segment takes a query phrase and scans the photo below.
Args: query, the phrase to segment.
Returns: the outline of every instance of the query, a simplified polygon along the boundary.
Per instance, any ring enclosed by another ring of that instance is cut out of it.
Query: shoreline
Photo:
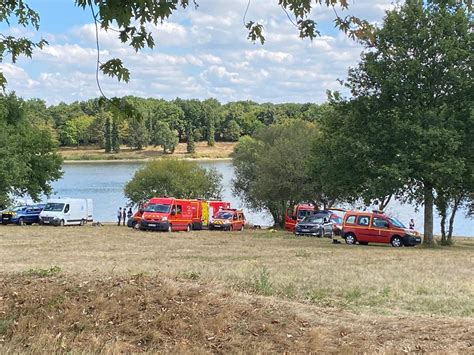
[[[138,163],[142,162],[145,163],[150,161],[164,159],[162,158],[146,158],[140,159],[104,159],[90,160],[86,159],[80,160],[82,159],[74,160],[63,160],[63,164],[100,164],[121,163]],[[208,158],[204,157],[200,158],[176,157],[169,157],[171,158],[166,157],[165,159],[171,159],[193,161],[203,161],[207,162],[218,161],[232,161],[232,158]]]

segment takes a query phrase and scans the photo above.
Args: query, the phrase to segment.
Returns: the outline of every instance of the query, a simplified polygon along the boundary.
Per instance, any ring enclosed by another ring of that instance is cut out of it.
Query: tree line
[[[210,147],[217,141],[238,141],[241,136],[254,134],[257,128],[288,120],[297,119],[313,122],[320,120],[329,108],[327,104],[320,105],[312,103],[300,104],[294,103],[276,104],[266,103],[260,104],[250,101],[240,101],[223,104],[212,98],[202,101],[195,99],[187,100],[178,98],[171,101],[159,99],[128,96],[110,101],[97,98],[68,104],[62,103],[48,107],[44,101],[38,99],[26,100],[23,104],[28,118],[35,124],[48,128],[61,147],[77,147],[96,144],[107,152],[117,152],[122,144],[140,151],[149,145],[162,147],[165,153],[173,153],[179,142],[187,143],[187,152],[194,153],[194,142],[205,140]]]

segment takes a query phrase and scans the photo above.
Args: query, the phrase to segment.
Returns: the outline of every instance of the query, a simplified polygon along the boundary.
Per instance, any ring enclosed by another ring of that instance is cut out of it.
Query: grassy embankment
[[[109,161],[120,160],[140,160],[153,159],[165,157],[170,157],[184,159],[225,159],[229,158],[235,146],[236,142],[216,142],[215,146],[209,147],[206,142],[196,142],[196,152],[191,154],[186,153],[186,143],[180,143],[173,154],[164,154],[162,148],[150,146],[142,150],[135,150],[125,146],[121,147],[120,153],[107,153],[95,146],[91,146],[75,148],[69,147],[63,147],[59,151],[65,161],[98,161],[105,160]]]
[[[0,352],[36,351],[103,351],[238,352],[254,351],[395,352],[472,352],[474,345],[474,286],[472,275],[474,264],[474,240],[459,239],[454,247],[446,249],[403,248],[397,249],[385,246],[350,246],[330,243],[328,239],[296,238],[287,233],[270,231],[165,233],[140,232],[117,226],[51,228],[35,226],[25,227],[0,227],[0,284]]]

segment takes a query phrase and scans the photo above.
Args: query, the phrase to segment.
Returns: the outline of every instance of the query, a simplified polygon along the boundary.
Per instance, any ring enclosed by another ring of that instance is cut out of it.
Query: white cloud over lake
[[[191,8],[180,10],[163,24],[149,27],[155,36],[156,46],[153,50],[135,51],[118,40],[116,32],[100,30],[101,61],[120,56],[131,72],[131,81],[127,84],[100,75],[103,90],[109,96],[134,95],[170,99],[177,97],[206,99],[211,96],[224,102],[234,100],[249,99],[261,102],[324,102],[326,89],[342,89],[337,80],[346,76],[347,69],[357,63],[362,47],[333,28],[333,12],[323,7],[316,8],[313,16],[318,22],[322,35],[312,41],[298,38],[298,32],[275,1],[252,1],[246,20],[256,20],[264,23],[267,42],[263,45],[254,44],[247,40],[247,31],[242,24],[247,0],[202,0],[198,9]],[[51,104],[86,99],[100,95],[95,80],[96,55],[95,38],[95,26],[91,23],[80,23],[60,31],[41,32],[34,37],[43,36],[49,40],[49,45],[42,50],[36,50],[32,59],[21,58],[15,65],[5,61],[0,66],[8,81],[8,89],[16,91],[21,97],[39,97]],[[392,6],[389,0],[357,0],[350,3],[350,13],[366,19],[374,23],[380,23],[386,9]],[[6,30],[13,34],[21,33],[17,28],[13,27]]]

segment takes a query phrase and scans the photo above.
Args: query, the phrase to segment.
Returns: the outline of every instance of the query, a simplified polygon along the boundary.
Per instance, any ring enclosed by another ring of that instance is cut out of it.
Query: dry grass
[[[3,286],[0,290],[0,352],[21,351],[27,345],[31,351],[116,351],[224,352],[295,351],[356,352],[360,349],[370,352],[435,351],[472,352],[474,345],[474,284],[472,280],[474,240],[459,239],[450,249],[394,248],[382,246],[348,246],[323,239],[297,239],[283,232],[257,231],[238,233],[198,232],[171,234],[133,231],[124,227],[71,227],[61,228],[0,226],[0,282]]]
[[[121,147],[120,152],[112,154],[103,152],[105,151],[95,146],[80,147],[80,148],[65,147],[60,149],[60,153],[65,161],[86,161],[115,160],[135,160],[150,159],[166,157],[198,159],[220,159],[229,158],[232,153],[236,143],[234,142],[216,142],[215,147],[209,147],[206,142],[196,142],[196,152],[192,154],[186,153],[186,143],[179,143],[174,154],[163,154],[162,148],[150,146],[142,150],[135,150],[125,146]]]

